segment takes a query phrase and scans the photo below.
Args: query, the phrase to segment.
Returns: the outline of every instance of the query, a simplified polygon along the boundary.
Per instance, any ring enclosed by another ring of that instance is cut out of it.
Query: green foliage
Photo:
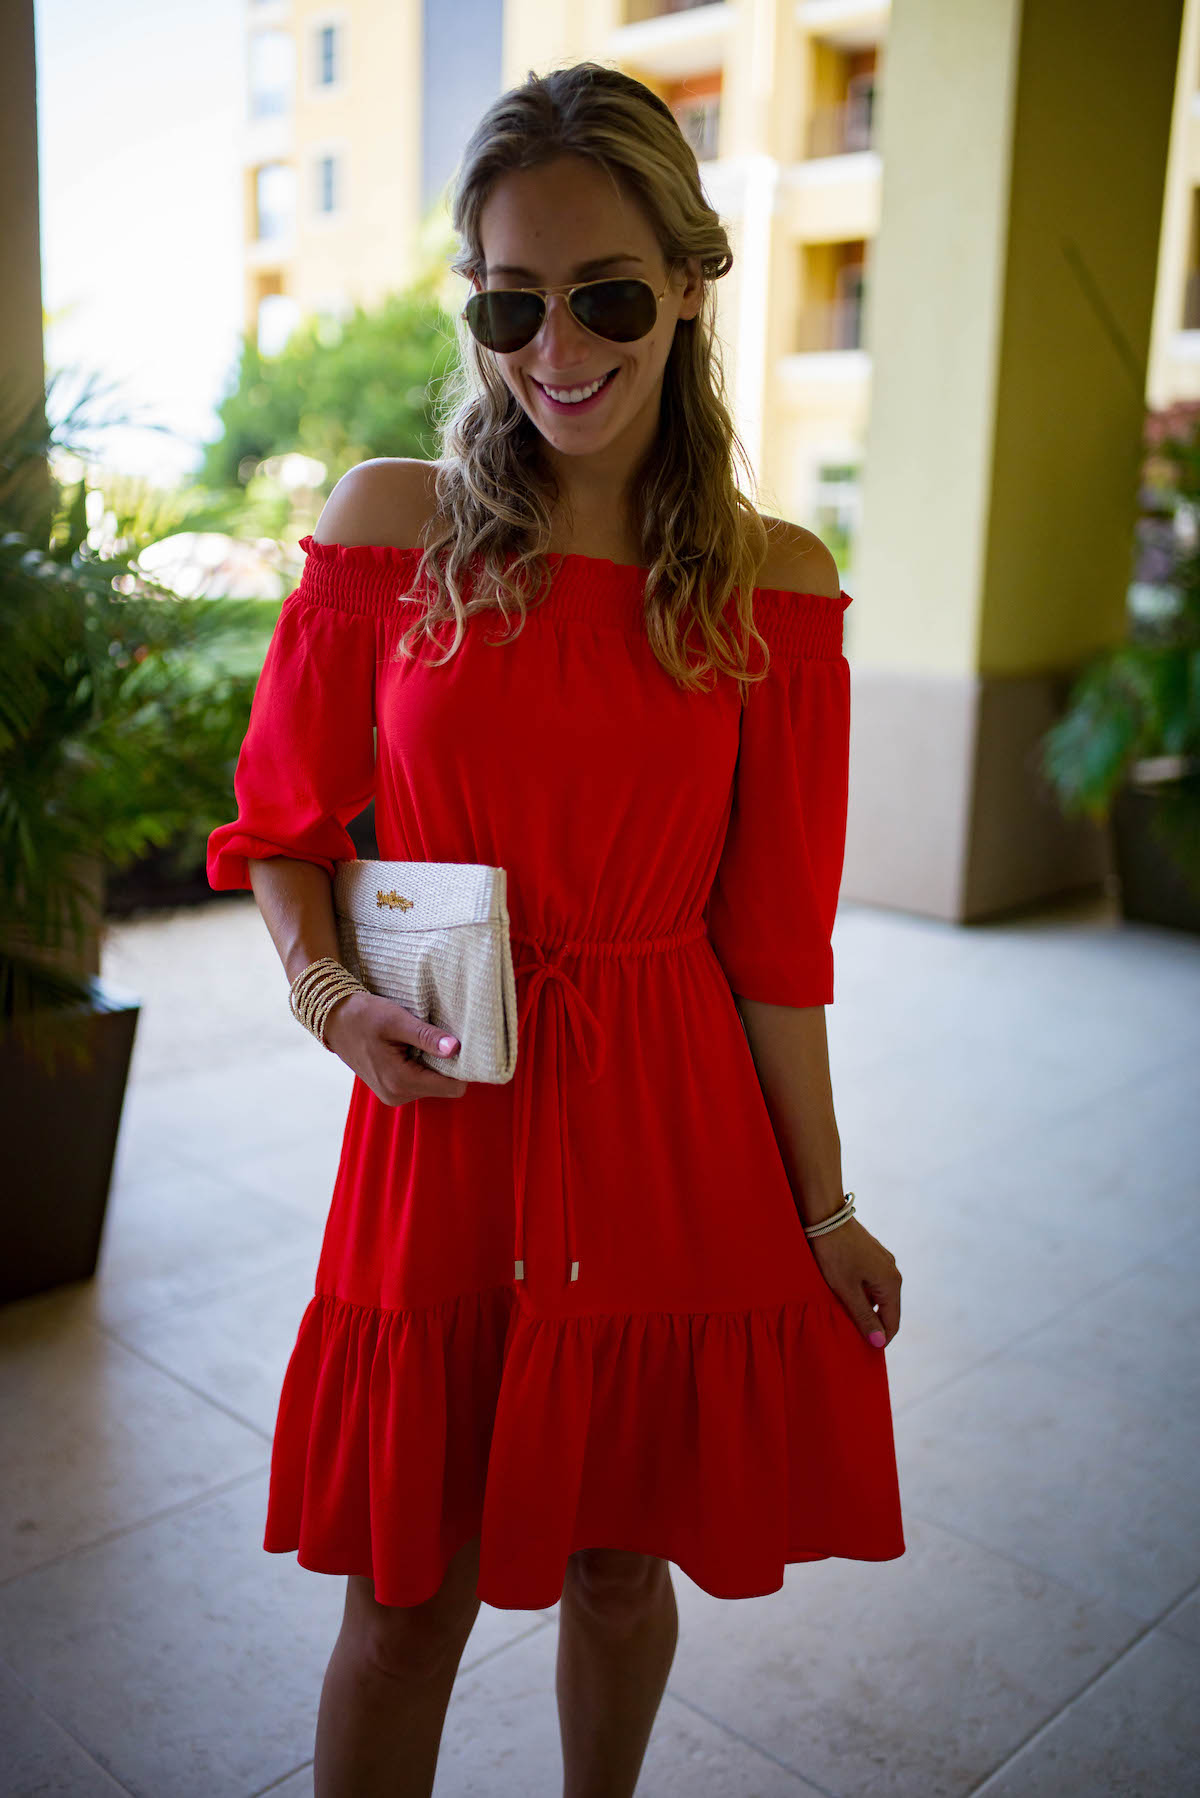
[[[344,322],[318,315],[300,323],[278,356],[264,357],[251,339],[244,339],[235,386],[218,408],[224,435],[207,448],[199,479],[212,487],[244,486],[256,466],[269,456],[295,451],[314,458],[325,467],[325,492],[353,465],[376,456],[431,457],[436,451],[435,391],[458,359],[453,324],[429,281],[390,296],[378,309],[368,313],[360,305]]]
[[[97,508],[85,475],[72,487],[61,486],[50,470],[50,452],[73,448],[68,435],[78,406],[54,432],[45,423],[49,393],[25,417],[0,429],[0,1040],[13,1030],[37,1054],[75,1046],[70,1031],[54,1027],[54,1011],[90,997],[90,984],[48,964],[44,951],[78,950],[95,921],[94,878],[98,867],[124,868],[146,849],[195,832],[227,810],[232,771],[261,661],[262,609],[235,599],[181,598],[139,569],[137,555],[173,528],[217,522],[202,500],[146,494],[118,481],[105,489],[103,527],[88,528]]]
[[[1131,620],[1128,639],[1092,660],[1073,682],[1063,717],[1042,737],[1041,766],[1065,813],[1106,821],[1118,792],[1134,773],[1136,763],[1158,757],[1181,757],[1183,777],[1160,784],[1155,834],[1185,879],[1200,892],[1200,789],[1195,775],[1200,766],[1200,548],[1181,539],[1158,617]],[[1172,512],[1200,520],[1200,415],[1190,418],[1183,433],[1161,435],[1148,468],[1150,492]]]

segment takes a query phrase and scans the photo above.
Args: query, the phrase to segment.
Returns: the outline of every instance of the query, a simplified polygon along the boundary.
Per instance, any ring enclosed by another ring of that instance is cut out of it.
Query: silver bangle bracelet
[[[855,1213],[854,1192],[847,1192],[843,1197],[843,1204],[836,1213],[812,1226],[803,1226],[806,1237],[810,1238],[827,1233],[848,1221]]]

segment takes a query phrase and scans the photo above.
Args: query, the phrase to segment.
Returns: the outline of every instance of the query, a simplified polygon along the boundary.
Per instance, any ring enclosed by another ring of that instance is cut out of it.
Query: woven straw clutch
[[[342,963],[373,993],[395,1000],[419,1018],[456,1035],[461,1046],[452,1056],[444,1057],[413,1047],[410,1055],[435,1070],[471,1082],[502,1084],[513,1078],[517,1054],[517,998],[510,941],[505,868],[477,864],[358,859],[336,862],[333,883],[334,912]]]

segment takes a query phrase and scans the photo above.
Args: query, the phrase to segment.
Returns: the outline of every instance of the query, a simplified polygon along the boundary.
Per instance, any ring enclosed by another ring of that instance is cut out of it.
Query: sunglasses
[[[649,282],[639,278],[617,278],[542,289],[513,288],[476,291],[467,302],[461,314],[477,340],[486,348],[506,355],[524,347],[536,336],[547,314],[547,298],[554,293],[564,295],[573,318],[590,333],[613,342],[632,342],[648,335],[657,322],[659,307],[671,281],[657,296]]]

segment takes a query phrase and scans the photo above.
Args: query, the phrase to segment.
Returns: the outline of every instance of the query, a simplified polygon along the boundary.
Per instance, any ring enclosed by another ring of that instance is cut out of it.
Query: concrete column
[[[1065,822],[1034,766],[1038,740],[1059,713],[1072,672],[1093,652],[1124,634],[1158,242],[1183,0],[1089,0],[904,0],[891,14],[882,115],[883,200],[867,298],[873,375],[855,589],[847,636],[853,672],[851,799],[844,895],[952,920],[971,920],[1099,881],[1108,866],[1106,838],[1092,826]]]
[[[45,377],[43,350],[35,59],[33,0],[15,0],[0,9],[0,166],[5,174],[0,186],[0,242],[4,247],[4,277],[0,284],[0,383],[6,422],[26,413],[44,393]]]

